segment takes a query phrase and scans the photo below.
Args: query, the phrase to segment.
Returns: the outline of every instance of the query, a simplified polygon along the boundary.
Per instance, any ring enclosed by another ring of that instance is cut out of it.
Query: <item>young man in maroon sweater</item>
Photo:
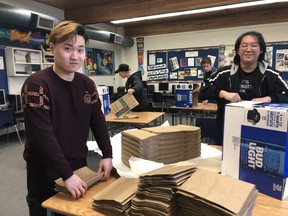
[[[88,41],[88,37],[83,26],[72,21],[64,21],[56,26],[51,32],[49,45],[51,52],[54,56],[54,65],[50,67],[31,75],[25,82],[22,88],[22,101],[24,110],[26,137],[24,156],[27,166],[27,186],[28,190],[27,199],[30,215],[41,216],[47,214],[45,209],[41,207],[41,203],[55,194],[54,187],[54,180],[60,177],[63,179],[65,186],[71,194],[73,198],[79,198],[86,192],[87,186],[81,178],[73,173],[73,171],[87,165],[86,161],[88,150],[86,144],[90,127],[104,157],[99,162],[98,172],[104,172],[104,179],[109,178],[112,167],[112,149],[104,115],[101,110],[101,104],[95,84],[91,79],[77,71],[83,64],[85,57],[85,47]]]

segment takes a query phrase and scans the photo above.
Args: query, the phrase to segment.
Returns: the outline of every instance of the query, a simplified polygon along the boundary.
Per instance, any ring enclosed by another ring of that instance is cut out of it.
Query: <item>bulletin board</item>
[[[218,53],[219,47],[201,47],[199,48],[172,49],[153,51],[147,51],[148,60],[147,65],[147,80],[150,81],[198,81],[203,79],[203,73],[201,65],[201,60],[206,57],[211,57],[213,67],[218,68]]]
[[[270,65],[277,70],[280,71],[285,79],[288,79],[288,42],[275,42],[271,43],[267,43],[267,54],[266,58]]]
[[[218,47],[207,47],[205,48],[186,49],[182,50],[172,50],[168,51],[168,81],[179,80],[188,81],[193,80],[197,81],[199,80],[203,80],[203,73],[201,65],[202,58],[210,57],[212,62],[212,66],[218,68]]]
[[[167,80],[168,69],[167,64],[167,60],[168,50],[160,50],[158,51],[147,51],[147,56],[148,58],[147,63],[148,61],[147,70],[147,80],[150,81],[162,81]]]

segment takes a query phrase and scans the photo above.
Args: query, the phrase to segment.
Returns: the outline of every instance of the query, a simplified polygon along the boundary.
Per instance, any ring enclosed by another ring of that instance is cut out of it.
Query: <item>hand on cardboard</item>
[[[131,95],[136,91],[132,88],[131,88],[129,89],[128,89],[127,93]]]
[[[265,97],[257,98],[253,98],[252,101],[261,102],[271,102],[271,97],[267,96]]]
[[[98,173],[104,172],[104,176],[103,176],[102,180],[108,179],[110,176],[111,171],[113,167],[112,166],[112,159],[110,158],[104,158],[106,159],[101,159],[99,162]]]
[[[234,102],[240,102],[241,100],[241,98],[238,93],[233,92],[229,92],[222,90],[221,90],[219,94],[219,97],[222,98],[226,99],[227,101]]]
[[[78,198],[85,194],[86,190],[87,190],[87,186],[85,182],[78,176],[74,174],[71,177],[64,181],[65,186],[67,189],[71,194],[74,199]]]

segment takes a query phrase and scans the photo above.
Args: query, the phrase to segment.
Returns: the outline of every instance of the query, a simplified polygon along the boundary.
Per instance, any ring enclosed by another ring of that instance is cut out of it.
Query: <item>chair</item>
[[[22,141],[17,127],[17,124],[15,110],[14,108],[10,108],[8,109],[1,109],[0,112],[0,130],[2,129],[6,129],[7,139],[8,144],[9,142],[9,129],[10,127],[14,127],[16,131],[17,135],[21,145],[22,145]]]
[[[202,142],[210,144],[219,145],[220,145],[219,140],[219,136],[217,126],[217,122],[216,118],[212,118],[198,117],[197,119],[196,117],[195,126],[202,128],[201,129],[201,138]]]
[[[155,108],[161,108],[161,112],[163,112],[164,106],[165,101],[163,100],[162,93],[160,92],[154,92],[153,94],[152,103],[152,107]]]

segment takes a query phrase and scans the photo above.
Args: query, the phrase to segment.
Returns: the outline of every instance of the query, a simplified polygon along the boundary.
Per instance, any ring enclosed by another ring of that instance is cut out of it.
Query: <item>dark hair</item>
[[[235,51],[236,53],[234,59],[234,63],[238,65],[240,64],[240,58],[239,53],[238,55],[240,45],[242,41],[243,37],[248,35],[255,36],[258,40],[259,45],[262,52],[262,54],[261,52],[258,58],[258,61],[261,62],[265,59],[266,49],[266,44],[263,35],[261,33],[254,31],[249,31],[245,33],[244,33],[239,37],[238,38],[235,43]]]
[[[201,67],[203,64],[207,64],[207,63],[211,65],[212,63],[211,59],[208,57],[204,58],[201,60]]]
[[[89,38],[86,32],[85,31],[85,27],[82,25],[73,21],[63,21],[52,29],[50,35],[49,42],[51,42],[55,45],[59,43],[61,43],[67,40],[71,40],[74,38],[78,35],[83,36],[86,45],[88,42]]]

